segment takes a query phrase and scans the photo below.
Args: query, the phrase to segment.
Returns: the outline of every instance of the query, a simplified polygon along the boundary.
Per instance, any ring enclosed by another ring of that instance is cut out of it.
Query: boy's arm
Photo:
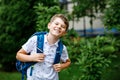
[[[61,63],[61,69],[65,69],[65,68],[69,67],[69,66],[71,63],[70,59],[67,59],[66,62]]]
[[[54,64],[53,66],[55,70],[55,71],[60,72],[61,70],[66,68],[70,66],[71,62],[70,59],[67,59],[66,62],[65,62],[58,64]]]
[[[43,54],[34,54],[28,55],[26,51],[25,50],[21,48],[17,53],[16,55],[16,59],[17,59],[23,62],[43,62],[45,55]]]
[[[27,62],[31,61],[31,59],[29,55],[28,56],[25,50],[21,48],[17,53],[16,55],[16,59],[22,61],[23,62]]]

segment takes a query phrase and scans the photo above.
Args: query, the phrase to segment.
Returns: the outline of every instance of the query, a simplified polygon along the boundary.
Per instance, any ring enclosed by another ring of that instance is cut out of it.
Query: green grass
[[[117,58],[113,59],[113,61],[110,67],[111,68],[106,69],[105,74],[104,72],[103,77],[104,79],[102,80],[120,80],[120,53],[118,53],[117,56]]]
[[[0,71],[0,80],[21,80],[21,74],[17,72],[4,72]]]
[[[70,67],[61,71],[59,75],[60,76],[60,80],[78,80],[80,74],[79,73],[78,67],[80,66],[75,65],[71,65]]]
[[[120,80],[120,76],[119,78],[120,74],[119,75],[120,71],[120,56],[117,57],[119,58],[114,59],[113,63],[109,69],[107,69],[103,75],[104,75],[102,80]],[[79,73],[79,69],[78,71],[79,66],[72,64],[70,67],[64,70],[63,70],[59,73],[60,79],[61,80],[80,80],[78,79],[80,75]],[[4,72],[0,71],[0,80],[21,80],[21,74],[18,72]]]
[[[59,73],[60,79],[61,80],[77,80],[77,76],[79,76],[79,74],[78,69],[77,71],[78,66],[71,65],[69,68],[65,69]],[[21,80],[21,73],[17,72],[6,72],[0,71],[0,80]]]

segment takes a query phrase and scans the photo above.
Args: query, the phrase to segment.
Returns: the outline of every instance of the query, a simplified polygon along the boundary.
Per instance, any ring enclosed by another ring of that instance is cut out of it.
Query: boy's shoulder
[[[35,36],[40,35],[44,35],[48,33],[46,32],[36,32],[31,36],[34,36],[37,35]]]
[[[45,35],[46,34],[48,33],[46,32],[36,32],[32,34],[29,39],[37,39],[37,38]]]

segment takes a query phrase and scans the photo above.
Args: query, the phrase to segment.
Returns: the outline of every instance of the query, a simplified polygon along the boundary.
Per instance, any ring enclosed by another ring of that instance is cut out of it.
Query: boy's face
[[[53,35],[57,37],[61,37],[61,36],[65,35],[66,31],[66,25],[61,18],[58,17],[54,19],[54,21],[49,23],[48,26],[49,32]]]

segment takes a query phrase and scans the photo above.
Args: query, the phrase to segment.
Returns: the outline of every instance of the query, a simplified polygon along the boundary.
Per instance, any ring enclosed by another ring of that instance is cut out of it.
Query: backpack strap
[[[43,47],[44,39],[44,35],[48,32],[38,32],[34,33],[31,37],[33,36],[37,36],[37,53],[43,53]]]
[[[33,36],[37,36],[37,53],[43,53],[43,49],[44,41],[44,34],[48,33],[46,32],[37,32],[32,35]],[[32,64],[30,72],[30,76],[32,76],[32,74],[34,66]]]
[[[38,32],[34,33],[31,37],[33,36],[37,36],[37,53],[43,53],[44,37],[44,34],[48,33],[46,32]],[[58,43],[58,46],[56,50],[56,54],[54,59],[54,63],[52,64],[56,64],[60,62],[60,58],[63,50],[63,45],[61,39]],[[27,68],[31,66],[30,75],[31,77],[32,75],[32,74],[34,66],[32,66],[36,63],[34,62],[28,62],[24,63],[19,61],[20,62],[18,66],[22,64],[25,64],[24,68],[25,66],[24,70],[21,71],[22,75],[22,80],[24,80],[24,76],[26,75],[27,69]],[[23,69],[23,66],[22,67]]]
[[[37,32],[35,33],[31,36],[35,36],[36,34],[37,38],[37,53],[43,53],[43,48],[44,38],[44,34],[48,33],[46,32]]]
[[[44,34],[48,33],[46,32],[37,32],[33,34],[34,35],[32,36],[37,35],[37,53],[43,53],[43,49],[44,41]],[[56,50],[56,54],[54,59],[54,63],[52,64],[56,64],[60,62],[60,58],[63,50],[63,44],[61,40],[58,42],[58,46]]]
[[[22,62],[18,60],[16,62],[16,68],[20,73],[21,71],[22,76],[22,80],[24,80],[25,76],[27,77],[26,73],[27,75],[27,69],[31,66],[30,76],[31,74],[32,76],[33,65],[37,62]],[[39,44],[35,47],[39,47],[37,49],[37,53],[43,53],[43,46],[44,38],[44,34],[48,33],[46,32],[37,32],[35,33],[30,37],[37,36],[37,44]],[[30,55],[29,53],[28,55]]]
[[[44,35],[38,35],[37,38],[37,53],[43,53],[43,49],[44,41]]]
[[[56,64],[60,62],[60,58],[63,50],[63,44],[61,40],[58,42],[58,46],[56,50],[56,54],[54,59],[54,63],[52,64]]]

